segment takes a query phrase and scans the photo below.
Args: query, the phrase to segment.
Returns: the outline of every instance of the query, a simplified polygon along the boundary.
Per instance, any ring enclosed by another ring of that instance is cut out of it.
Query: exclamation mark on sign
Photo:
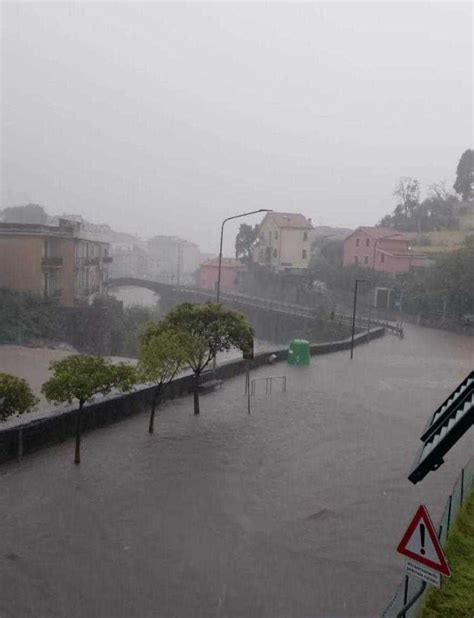
[[[422,523],[420,523],[420,533],[421,547],[420,552],[423,556],[425,553],[425,525]]]

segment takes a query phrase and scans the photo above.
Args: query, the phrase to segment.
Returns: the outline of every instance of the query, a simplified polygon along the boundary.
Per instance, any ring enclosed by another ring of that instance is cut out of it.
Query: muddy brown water
[[[201,397],[201,417],[193,417],[190,398],[167,402],[158,412],[155,435],[148,436],[146,413],[84,436],[82,465],[72,465],[73,447],[71,440],[0,468],[1,553],[0,558],[0,614],[1,618],[34,617],[180,617],[287,618],[379,616],[403,575],[403,560],[394,550],[417,505],[424,502],[437,520],[456,475],[473,451],[474,435],[467,434],[446,457],[445,465],[414,487],[406,478],[418,445],[418,438],[431,411],[470,370],[473,359],[472,339],[409,326],[404,341],[388,336],[356,349],[353,362],[345,352],[313,359],[309,368],[291,368],[282,363],[259,370],[254,376],[287,375],[288,392],[256,393],[251,416],[247,416],[242,377],[227,381],[220,391]]]

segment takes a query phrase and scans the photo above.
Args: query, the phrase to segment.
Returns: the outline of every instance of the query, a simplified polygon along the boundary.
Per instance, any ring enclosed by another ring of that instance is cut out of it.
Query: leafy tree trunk
[[[154,431],[154,422],[156,406],[158,405],[161,394],[162,389],[162,385],[159,385],[155,391],[152,401],[151,411],[149,423],[149,432],[151,435]]]
[[[80,464],[80,455],[81,433],[81,419],[84,402],[80,401],[79,404],[79,408],[76,415],[76,434],[75,449],[75,453],[74,464]]]
[[[199,374],[195,374],[194,381],[194,387],[193,391],[194,401],[194,412],[195,416],[200,414],[199,399]]]

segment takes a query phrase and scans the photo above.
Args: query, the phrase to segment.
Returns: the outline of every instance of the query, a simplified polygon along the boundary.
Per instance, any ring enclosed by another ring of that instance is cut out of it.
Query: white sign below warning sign
[[[419,563],[407,560],[406,567],[406,571],[407,575],[411,575],[416,577],[438,588],[442,587],[441,586],[441,577],[440,573],[432,570]]]

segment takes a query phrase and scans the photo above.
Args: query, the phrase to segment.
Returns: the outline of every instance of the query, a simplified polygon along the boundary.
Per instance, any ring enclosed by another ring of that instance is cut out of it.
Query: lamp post
[[[231,220],[263,212],[271,212],[271,209],[266,209],[262,208],[257,210],[247,212],[232,216],[224,219],[221,225],[220,244],[219,254],[218,271],[218,275],[216,291],[216,303],[220,303],[220,295],[221,273],[222,261],[223,239],[224,227],[225,223]],[[213,363],[213,368],[215,371],[216,363],[216,359],[214,356]]]
[[[223,237],[224,227],[225,223],[231,220],[255,214],[262,212],[271,212],[271,209],[262,209],[264,208],[244,213],[225,218],[221,225],[220,244],[219,257],[218,272],[218,276],[216,292],[216,302],[219,303],[220,299],[220,289],[221,275],[222,257],[223,241]]]
[[[357,300],[358,284],[366,282],[366,280],[357,279],[355,280],[354,295],[353,309],[352,324],[351,347],[351,351],[350,358],[353,359],[354,338],[355,330],[356,308],[357,304]]]

